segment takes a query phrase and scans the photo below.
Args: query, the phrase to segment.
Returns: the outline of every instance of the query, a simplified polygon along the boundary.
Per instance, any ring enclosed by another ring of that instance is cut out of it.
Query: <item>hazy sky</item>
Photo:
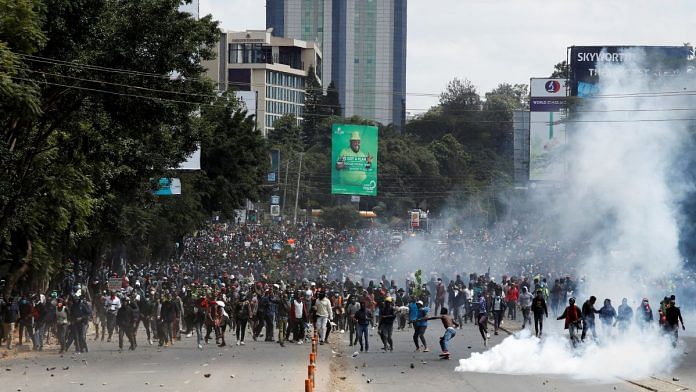
[[[696,0],[428,0],[409,0],[408,6],[407,93],[440,93],[453,77],[470,79],[482,94],[503,82],[528,84],[530,77],[548,76],[556,63],[566,58],[566,47],[573,45],[680,45],[686,42],[696,43],[696,33],[693,28],[696,17]],[[201,15],[211,14],[220,21],[224,30],[265,29],[265,0],[200,0]],[[437,103],[437,97],[407,95],[407,110],[416,112],[424,110]]]

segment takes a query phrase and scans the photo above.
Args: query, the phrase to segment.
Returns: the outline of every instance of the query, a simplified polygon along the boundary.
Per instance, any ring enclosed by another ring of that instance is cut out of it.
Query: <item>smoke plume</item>
[[[568,168],[566,179],[561,190],[546,191],[537,189],[534,200],[545,201],[533,207],[538,214],[557,223],[558,236],[585,244],[580,265],[570,266],[584,281],[577,300],[579,305],[591,295],[597,296],[599,308],[604,298],[610,298],[616,307],[625,296],[634,309],[642,297],[649,297],[655,313],[662,296],[671,294],[668,281],[682,270],[682,262],[679,251],[679,204],[693,184],[686,182],[679,159],[683,144],[688,140],[691,112],[683,110],[695,107],[692,96],[682,93],[690,75],[655,75],[655,64],[648,65],[645,56],[637,51],[630,62],[596,64],[600,74],[599,95],[585,100],[568,122],[568,147],[564,156]],[[543,341],[523,334],[508,338],[489,351],[460,360],[459,371],[529,374],[565,374],[576,377],[608,380],[616,377],[639,378],[666,371],[674,364],[679,350],[673,350],[656,329],[644,332],[634,329],[626,335],[600,338],[601,344],[587,344],[576,350],[571,349],[560,321],[548,320]]]

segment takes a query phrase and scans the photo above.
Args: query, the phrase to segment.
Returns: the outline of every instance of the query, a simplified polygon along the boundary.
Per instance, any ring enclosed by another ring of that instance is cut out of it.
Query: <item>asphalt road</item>
[[[60,355],[52,347],[39,354],[20,350],[17,355],[0,360],[0,391],[187,391],[213,391],[235,388],[269,391],[303,391],[311,345],[289,344],[282,348],[276,343],[246,341],[248,345],[219,348],[211,344],[198,351],[194,338],[185,338],[171,347],[143,346],[144,336],[140,336],[141,346],[134,352],[118,352],[116,343],[89,342],[91,352],[82,355],[70,354]],[[508,390],[512,388],[516,391],[675,391],[696,388],[696,358],[687,350],[679,366],[668,374],[660,374],[635,381],[639,386],[623,381],[604,383],[571,379],[565,376],[492,374],[453,371],[460,358],[468,358],[472,353],[486,351],[477,330],[470,324],[459,330],[450,347],[452,360],[440,360],[438,340],[444,330],[439,322],[432,322],[426,334],[431,353],[413,352],[412,330],[394,333],[395,352],[382,352],[377,330],[371,330],[371,351],[353,356],[356,347],[347,347],[347,334],[333,333],[330,345],[319,346],[316,391],[330,391],[334,392],[444,390],[462,389],[476,391]],[[499,343],[508,335],[501,332],[501,336],[491,336],[491,346]],[[683,337],[688,347],[696,346],[696,337]],[[519,326],[509,322],[505,326],[514,330]]]
[[[118,352],[117,343],[88,342],[90,353],[77,355],[71,352],[62,356],[53,348],[47,349],[40,353],[19,351],[17,355],[0,360],[0,391],[71,391],[109,392],[150,391],[216,391],[238,389],[272,391],[303,391],[311,345],[286,344],[284,349],[276,343],[248,340],[245,346],[230,346],[219,348],[211,342],[201,350],[197,350],[195,335],[191,338],[184,338],[170,347],[148,346],[143,336],[139,336],[141,344],[135,351]],[[317,386],[328,385],[330,351],[323,351],[318,358]]]
[[[450,344],[451,360],[439,360],[439,338],[444,330],[439,321],[431,323],[426,334],[430,353],[416,352],[412,340],[412,330],[394,333],[394,352],[384,352],[380,349],[382,345],[376,330],[371,331],[371,351],[353,356],[356,348],[347,346],[346,334],[334,340],[334,348],[339,354],[332,355],[332,391],[410,391],[449,390],[494,391],[499,390],[532,391],[676,391],[696,388],[696,358],[687,351],[679,367],[669,374],[660,374],[638,380],[607,382],[575,380],[566,376],[552,375],[515,375],[463,372],[454,372],[460,358],[468,358],[473,353],[487,351],[477,330],[470,324],[464,326]],[[509,335],[501,331],[500,336],[491,335],[490,346],[498,344]],[[685,340],[689,347],[696,345],[696,339],[687,336]],[[519,324],[508,322],[506,326],[514,330],[519,329]],[[526,360],[521,356],[520,361]]]

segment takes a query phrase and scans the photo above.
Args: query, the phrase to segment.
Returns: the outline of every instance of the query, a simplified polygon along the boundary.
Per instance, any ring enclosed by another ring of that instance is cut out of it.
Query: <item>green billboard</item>
[[[332,131],[332,194],[376,196],[377,192],[377,176],[378,128],[373,126],[346,124],[333,124]]]

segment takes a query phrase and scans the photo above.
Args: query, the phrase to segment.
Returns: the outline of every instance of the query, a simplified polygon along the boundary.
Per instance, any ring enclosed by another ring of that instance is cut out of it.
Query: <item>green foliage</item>
[[[422,277],[422,271],[423,270],[419,269],[415,272],[415,287],[413,292],[413,296],[419,299],[422,295],[422,284],[423,286]]]
[[[321,132],[321,124],[324,114],[324,110],[322,105],[323,99],[323,90],[317,78],[314,68],[310,66],[306,80],[302,130],[303,130],[303,140],[306,146],[310,146],[322,142],[324,137]]]
[[[338,90],[333,81],[332,81],[327,88],[326,93],[323,98],[322,102],[322,106],[326,115],[333,116],[342,116],[342,108],[340,102]]]
[[[236,111],[236,102],[227,96],[216,99],[212,83],[204,79],[201,60],[209,59],[220,35],[217,24],[209,16],[196,20],[178,10],[180,0],[102,1],[42,0],[0,0],[0,215],[0,276],[9,278],[6,291],[18,284],[37,285],[61,265],[61,261],[73,256],[88,259],[96,269],[101,262],[127,257],[137,260],[163,259],[173,254],[175,242],[194,229],[214,210],[229,214],[247,198],[256,198],[268,165],[266,145],[246,114]],[[163,176],[173,176],[170,170],[200,145],[204,148],[205,173],[181,174],[184,192],[181,197],[159,198],[151,194],[154,181]]]
[[[210,134],[204,137],[201,161],[206,177],[200,184],[203,194],[202,201],[207,213],[219,212],[229,219],[234,216],[234,210],[242,206],[247,198],[257,200],[260,196],[260,188],[270,167],[267,145],[260,132],[254,129],[254,120],[242,111],[235,111],[236,105],[232,100],[224,107],[216,105],[204,107],[202,114],[203,123],[210,128]]]
[[[562,60],[564,61],[558,63],[554,65],[554,70],[550,76],[550,78],[561,78],[568,79],[569,77],[569,73],[570,71],[569,66],[566,60]]]
[[[282,116],[274,122],[274,129],[269,132],[268,137],[268,142],[271,147],[280,148],[282,156],[287,157],[290,159],[300,152],[304,151],[304,145],[302,139],[302,131],[301,127],[297,125],[297,118],[291,114],[287,114]]]

